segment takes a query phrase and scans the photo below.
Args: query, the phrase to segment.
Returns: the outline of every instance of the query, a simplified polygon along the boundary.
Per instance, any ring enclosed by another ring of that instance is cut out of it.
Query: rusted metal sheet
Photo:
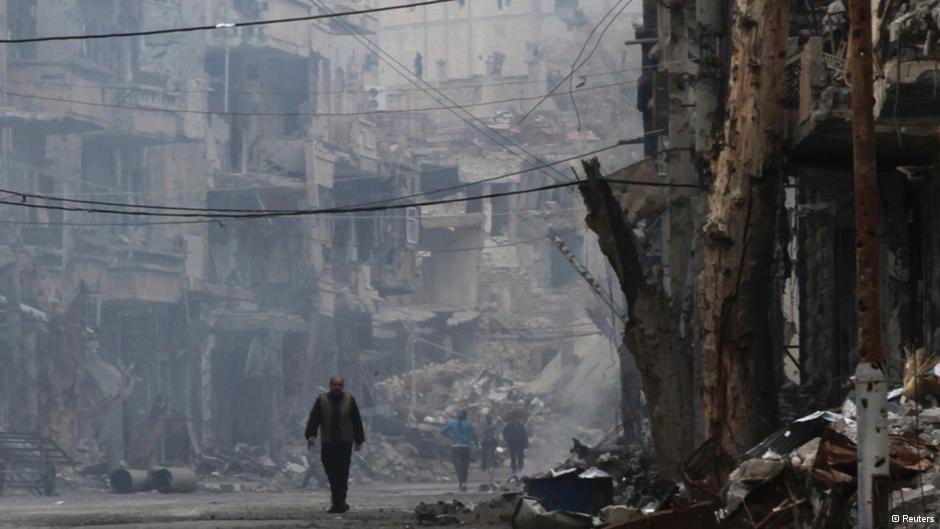
[[[823,482],[827,489],[831,489],[841,485],[851,485],[856,481],[858,458],[857,446],[848,437],[828,428],[823,434],[813,468],[814,475]],[[924,449],[937,453],[937,448],[914,434],[890,435],[891,443],[889,447],[890,461],[889,467],[891,476],[896,479],[905,479],[931,468],[933,464],[929,459],[921,456],[916,449]]]

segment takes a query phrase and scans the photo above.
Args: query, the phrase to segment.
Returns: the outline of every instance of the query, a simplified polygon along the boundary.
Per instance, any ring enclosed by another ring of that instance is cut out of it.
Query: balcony
[[[791,59],[787,72],[787,100],[789,104],[789,139],[797,160],[817,161],[827,164],[850,164],[852,159],[851,126],[851,93],[843,78],[844,57],[824,52],[822,37],[811,37],[798,56]],[[940,99],[933,97],[934,86],[940,76],[936,60],[910,60],[899,63],[891,56],[882,67],[884,74],[875,84],[875,104],[877,159],[882,166],[931,164],[936,140],[936,129],[929,124],[940,118]]]
[[[99,133],[123,139],[133,138],[144,144],[153,145],[176,142],[181,134],[183,114],[174,112],[187,109],[185,98],[177,94],[167,93],[160,89],[148,87],[144,85],[136,85],[117,90],[107,90],[108,104],[113,105],[111,109],[109,130]]]
[[[63,134],[80,133],[103,129],[108,126],[108,109],[101,105],[105,104],[101,81],[106,73],[98,66],[79,60],[67,62],[26,60],[12,60],[8,65],[7,74],[8,108],[4,109],[2,120],[3,126],[28,126],[37,127],[48,133]]]
[[[105,232],[82,229],[74,231],[74,247],[70,264],[74,269],[76,279],[91,285],[100,285],[104,301],[139,301],[159,303],[174,303],[178,301],[182,287],[182,280],[185,263],[185,251],[176,240],[150,238],[129,243],[124,239]]]

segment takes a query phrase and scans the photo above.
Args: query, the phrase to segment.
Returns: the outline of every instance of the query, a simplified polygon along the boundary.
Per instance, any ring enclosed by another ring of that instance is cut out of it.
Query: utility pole
[[[722,62],[720,56],[723,38],[723,2],[719,0],[695,0],[698,46],[698,69],[695,85],[695,153],[701,157],[707,157],[711,142],[718,128],[719,100],[722,81]]]
[[[858,331],[860,357],[856,372],[856,399],[858,411],[858,518],[860,529],[882,529],[888,527],[889,466],[886,400],[885,357],[881,339],[880,324],[879,216],[874,119],[872,21],[870,0],[849,0],[849,52],[852,98],[852,124],[856,250],[856,276]]]
[[[671,1],[661,4],[663,15],[660,19],[664,66],[662,70],[666,73],[668,81],[668,131],[664,147],[670,150],[664,154],[662,168],[669,183],[688,184],[698,182],[691,156],[694,143],[689,109],[690,81],[689,60],[689,42],[690,18],[687,13],[690,3]],[[669,269],[669,278],[666,285],[667,291],[675,300],[683,300],[687,286],[687,271],[694,239],[693,198],[696,192],[688,189],[670,189],[668,193],[668,206],[663,227],[663,246]]]

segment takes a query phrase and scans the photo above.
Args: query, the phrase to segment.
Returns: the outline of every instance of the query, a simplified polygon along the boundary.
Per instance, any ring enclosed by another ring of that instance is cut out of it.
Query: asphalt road
[[[479,493],[454,493],[452,485],[430,484],[377,484],[366,487],[352,487],[348,502],[353,508],[344,515],[328,514],[329,498],[327,491],[284,493],[206,493],[163,495],[155,492],[124,495],[105,493],[70,493],[66,491],[59,497],[0,496],[0,528],[47,528],[72,527],[122,529],[128,528],[167,529],[305,528],[326,529],[386,528],[404,529],[409,526],[417,527],[413,512],[416,503],[458,498],[475,503],[493,496]],[[465,529],[509,527],[505,524],[484,526],[464,525]]]

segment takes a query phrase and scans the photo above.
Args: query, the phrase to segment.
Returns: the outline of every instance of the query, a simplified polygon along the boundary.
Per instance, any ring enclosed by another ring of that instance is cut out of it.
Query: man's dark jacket
[[[342,393],[338,395],[331,393],[324,393],[317,399],[309,416],[305,432],[305,438],[317,436],[319,430],[322,443],[350,443],[361,444],[365,441],[364,430],[359,410],[355,400],[349,393]]]
[[[525,426],[516,420],[512,420],[506,425],[503,431],[503,438],[510,450],[525,450],[528,446],[529,438]]]

